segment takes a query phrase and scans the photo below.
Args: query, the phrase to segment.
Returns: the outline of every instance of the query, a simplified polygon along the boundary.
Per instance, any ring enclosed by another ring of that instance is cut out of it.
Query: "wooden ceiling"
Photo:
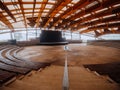
[[[0,0],[0,24],[4,26],[6,26],[10,29],[13,30],[16,28],[28,28],[30,27],[47,29],[60,30],[65,30],[78,31],[81,33],[83,33],[94,32],[96,36],[97,36],[108,33],[120,33],[120,0]]]

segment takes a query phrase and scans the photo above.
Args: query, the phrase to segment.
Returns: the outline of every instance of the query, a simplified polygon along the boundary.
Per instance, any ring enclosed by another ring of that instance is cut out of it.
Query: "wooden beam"
[[[31,16],[33,12],[24,12],[24,14],[31,14]],[[20,14],[22,14],[22,12],[13,14],[14,16]],[[34,14],[37,13],[39,12],[34,12]],[[8,17],[8,15],[4,15],[7,17]]]
[[[63,1],[61,0],[57,3],[59,4],[55,7],[54,8],[54,9],[50,15],[48,16],[50,17],[45,24],[44,28],[45,27],[47,27],[47,26],[53,17],[63,8],[73,0],[67,0]]]
[[[65,18],[69,15],[73,14],[74,12],[88,4],[88,0],[81,0],[73,6],[68,9],[62,14],[58,17],[59,19],[58,20],[53,22],[54,23],[52,27],[56,26],[56,23],[57,25],[60,20]]]
[[[117,13],[116,16],[108,17],[109,18],[103,18],[104,16],[99,19],[95,21],[90,22],[83,24],[79,24],[76,28],[78,29],[91,26],[94,26],[98,24],[103,23],[113,22],[114,21],[115,22],[120,21],[120,18],[118,16],[117,18]]]
[[[101,29],[99,30],[106,28],[110,28],[119,27],[120,23],[120,22],[115,22],[117,23],[111,24],[105,25],[107,24],[104,25],[93,27],[87,29],[80,32],[82,35],[82,33],[86,33],[92,31],[97,30]]]
[[[114,16],[106,18],[101,17],[101,18],[95,21],[90,22],[82,24],[79,24],[78,28],[77,26],[78,30],[80,26],[81,29],[81,27],[85,27],[94,26],[98,24],[104,23],[113,22],[114,21],[115,22],[120,21],[120,20],[119,16],[118,18],[117,15]]]
[[[96,14],[95,11],[98,10],[105,8],[109,8],[110,6],[111,4],[111,6],[115,5],[115,4],[120,2],[119,0],[112,1],[114,2],[109,4],[109,5],[104,4],[110,2],[110,0],[107,0],[101,3],[99,1],[98,4],[94,5],[94,6],[87,9],[83,10],[80,12],[74,15],[67,19],[70,19],[66,22],[62,22],[64,23],[60,24],[61,26],[64,25],[70,21],[74,21],[76,19],[81,17],[85,19],[83,20],[80,19],[75,23],[71,25],[71,24],[67,27],[71,27],[76,25],[80,23],[81,22],[85,22],[86,20],[86,18],[91,17],[92,18],[96,18],[94,16],[96,15],[92,16],[94,17],[90,16],[84,18],[83,16],[89,14],[94,15],[92,14]],[[102,11],[102,15],[104,15],[106,12],[104,14]],[[94,2],[93,0],[92,4]],[[111,11],[111,10],[112,9],[108,10]],[[98,12],[97,14],[99,14]],[[91,2],[90,1],[90,3],[91,3]],[[106,9],[106,11],[107,11],[107,10]],[[110,13],[111,13],[111,12],[110,11]]]
[[[43,10],[44,10],[46,5],[48,2],[48,0],[44,0],[42,1],[46,4],[42,4],[40,10],[39,9],[38,19],[36,21],[36,29],[39,25],[40,20]]]
[[[12,9],[9,11],[13,12],[18,11],[21,9]],[[32,8],[24,8],[24,10],[32,10],[34,9]],[[34,10],[39,10],[43,8],[41,8],[35,8]],[[45,10],[51,10],[49,8],[45,8]],[[2,11],[0,12],[5,13],[5,11]]]
[[[101,34],[102,33],[100,33],[96,30],[94,30],[95,35],[97,36]]]
[[[79,20],[78,20],[75,22],[70,24],[69,27],[71,27],[71,28],[75,26],[76,25],[78,25],[79,27],[80,23],[88,21],[88,22],[92,20],[93,19],[102,17],[110,15],[112,13],[112,9],[113,10],[120,7],[120,6],[117,7],[109,9],[107,9],[99,13],[97,13],[91,12],[91,16],[85,17],[85,19],[83,18]],[[112,6],[114,5],[110,6],[108,7],[114,7]],[[94,14],[93,15],[93,13],[94,13]]]
[[[23,5],[22,0],[18,0],[20,6],[20,10],[21,9],[24,21],[25,28],[27,28],[27,24],[25,16],[24,9]]]
[[[96,34],[95,38],[96,37],[97,37],[107,34],[120,34],[120,30],[109,30],[108,32],[104,31],[102,33]],[[96,31],[95,30],[95,32],[96,32]]]
[[[5,4],[0,0],[0,7],[3,11],[4,9],[6,13],[16,22],[16,20],[14,16]]]
[[[9,26],[7,27],[13,31],[14,31],[14,28],[7,18],[0,12],[0,21],[1,21],[7,26]]]
[[[47,4],[45,3],[47,2],[42,1],[42,2],[37,0],[36,3],[37,4]],[[28,1],[24,2],[23,0],[22,4],[34,4],[34,2],[29,2],[31,1],[27,2]],[[10,2],[5,2],[5,5],[12,5],[14,3]],[[56,3],[48,2],[47,3],[48,4],[54,5]],[[18,3],[16,0],[15,4],[19,4],[19,0]]]
[[[36,4],[36,0],[34,0],[33,8],[32,15],[32,19],[34,16],[34,12]]]

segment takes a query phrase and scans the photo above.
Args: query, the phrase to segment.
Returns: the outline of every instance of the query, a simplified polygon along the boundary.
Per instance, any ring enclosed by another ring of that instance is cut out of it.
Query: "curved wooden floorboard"
[[[8,50],[5,54],[6,58],[14,61],[15,62],[20,63],[18,62],[23,63],[21,62],[25,63],[24,62],[13,57],[12,56],[10,53],[16,49],[18,48],[12,48]]]
[[[7,58],[14,61],[15,62],[20,63],[18,62],[23,63],[27,64],[25,61],[14,58],[11,54],[13,52],[15,52],[13,51],[20,48],[12,48],[8,50],[7,51],[5,54],[6,58]]]
[[[34,64],[30,64],[31,61],[27,61],[27,62],[24,60],[18,59],[14,57],[13,57],[11,53],[13,52],[13,54],[15,50],[20,49],[18,48],[11,48],[13,49],[9,49],[6,53],[7,54],[5,54],[7,58],[12,60],[16,62],[17,63],[23,63],[24,65],[24,67],[36,70],[40,69],[42,67],[38,67]]]
[[[13,82],[12,81],[12,80],[17,78],[14,78],[18,75],[16,74],[20,74],[25,75],[33,70],[37,70],[41,68],[43,68],[47,66],[49,65],[45,63],[39,63],[38,62],[39,66],[36,66],[36,64],[31,62],[32,61],[27,61],[15,58],[14,56],[14,52],[18,51],[17,52],[22,48],[16,46],[10,45],[6,45],[4,46],[0,46],[0,86],[4,84],[5,83]],[[32,64],[29,64],[30,63]]]
[[[37,69],[44,68],[45,68],[45,67],[50,65],[50,63],[45,63],[47,62],[43,63],[45,62],[34,62],[30,60],[24,59],[18,56],[17,53],[22,50],[23,50],[23,46],[22,48],[18,49],[13,52],[13,57],[14,57],[19,60],[25,61],[27,63],[31,65],[35,65]]]
[[[0,50],[0,69],[8,71],[10,71],[22,74],[26,74],[31,71],[31,70],[27,68],[19,67],[20,65],[20,63],[18,63],[12,62],[12,61],[7,59],[2,56],[3,51],[8,49],[6,48],[2,48],[4,49]],[[22,64],[22,63],[21,62],[21,64]]]
[[[14,73],[1,70],[0,71],[0,86],[10,80],[16,76],[16,74]]]
[[[18,67],[10,65],[5,64],[0,62],[0,69],[13,72],[20,74],[24,74],[24,75],[30,72],[31,70],[26,68]]]
[[[25,64],[23,63],[19,63],[15,62],[12,60],[5,58],[3,54],[5,52],[10,49],[8,48],[6,48],[0,51],[0,61],[6,64],[11,65],[18,67],[26,68]]]
[[[20,60],[20,62],[24,62],[30,65],[34,65],[35,64],[31,63],[30,62],[30,60],[29,60],[22,59],[17,56],[17,52],[21,51],[23,48],[24,47],[17,47],[19,48],[14,48],[11,50],[9,51],[11,52],[8,52],[10,57],[12,58],[10,59],[13,59],[19,62]],[[27,61],[28,61],[29,61],[28,63]]]
[[[6,51],[12,50],[10,49],[14,48],[14,46],[11,47],[8,47],[1,50],[0,53],[0,61],[6,64],[11,65],[18,67],[26,68],[30,69],[39,70],[41,68],[46,68],[44,67],[51,65],[48,63],[34,62],[33,62],[29,60],[25,60],[19,59],[23,62],[18,62],[20,63],[16,62],[15,61],[14,59],[10,59],[6,58],[4,54],[8,52]],[[21,48],[16,51],[18,52]],[[15,47],[15,48],[16,48],[17,47]],[[27,63],[27,64],[26,65],[26,63]]]

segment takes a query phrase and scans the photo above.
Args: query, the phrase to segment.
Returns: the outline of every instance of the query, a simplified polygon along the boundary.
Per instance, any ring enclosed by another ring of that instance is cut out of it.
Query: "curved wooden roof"
[[[120,33],[120,0],[0,0],[0,29],[3,29],[8,28],[12,30],[14,30],[14,28],[18,28],[25,27],[25,28],[32,27],[39,28],[37,27],[51,29],[70,30],[73,31],[78,31],[81,33],[93,32],[98,36],[105,33]]]

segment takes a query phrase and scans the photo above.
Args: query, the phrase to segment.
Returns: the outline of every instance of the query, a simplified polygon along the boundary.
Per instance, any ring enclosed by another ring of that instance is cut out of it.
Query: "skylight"
[[[89,5],[86,6],[86,8],[89,8],[99,3],[97,2],[99,1],[94,1],[94,2],[89,4]]]
[[[94,12],[97,13],[98,13],[108,10],[108,8],[105,8],[101,9],[97,11]]]
[[[48,4],[47,4],[45,8],[52,8],[53,6],[54,5]]]
[[[33,4],[23,4],[23,7],[26,8],[33,8]]]
[[[72,0],[72,3],[76,3],[80,1],[81,0]]]
[[[109,15],[102,17],[105,18],[109,18],[117,15],[115,14],[111,14],[113,15]]]

